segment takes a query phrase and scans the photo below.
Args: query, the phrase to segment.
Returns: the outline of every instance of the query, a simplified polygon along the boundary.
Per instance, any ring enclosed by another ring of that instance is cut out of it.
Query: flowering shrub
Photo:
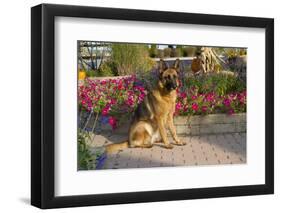
[[[235,92],[240,92],[245,91],[246,87],[245,83],[237,78],[237,77],[230,75],[227,76],[222,74],[208,74],[206,75],[193,76],[191,77],[185,78],[184,76],[181,78],[182,82],[182,84],[180,88],[181,90],[185,90],[193,88],[193,89],[197,90],[198,93],[206,94],[211,92],[215,92],[216,94],[221,95],[229,94]]]
[[[141,81],[138,80],[134,74],[132,76],[113,79],[100,80],[98,79],[92,80],[88,78],[85,80],[84,85],[79,86],[79,110],[97,113],[101,115],[101,119],[102,123],[109,123],[113,128],[117,128],[117,122],[119,122],[123,119],[126,119],[127,116],[134,111],[139,103],[142,102],[146,94],[146,91]]]
[[[113,129],[124,120],[128,120],[128,116],[134,112],[138,104],[143,101],[144,98],[147,93],[145,86],[148,82],[141,81],[134,75],[130,76],[113,79],[100,80],[98,79],[85,79],[84,84],[79,86],[79,107],[80,111],[92,112],[101,116],[101,122],[104,124],[108,123]],[[193,115],[219,113],[226,113],[231,114],[246,111],[246,90],[234,77],[228,78],[224,77],[211,77],[203,77],[206,79],[191,78],[185,79],[180,82],[180,86],[178,90],[178,96],[176,104],[175,115]]]
[[[225,113],[231,114],[235,113],[244,112],[246,111],[246,91],[238,92],[234,92],[229,94],[223,95],[219,95],[214,92],[205,93],[197,93],[196,89],[193,88],[186,91],[178,92],[178,97],[176,105],[176,109],[175,114],[178,115],[197,115],[202,114]]]
[[[176,115],[192,115],[220,113],[226,113],[230,114],[242,112],[246,112],[246,85],[236,77],[231,75],[227,76],[218,74],[208,74],[210,75],[192,76],[194,77],[184,78],[186,77],[181,78],[180,86],[178,90],[178,97],[176,105]]]

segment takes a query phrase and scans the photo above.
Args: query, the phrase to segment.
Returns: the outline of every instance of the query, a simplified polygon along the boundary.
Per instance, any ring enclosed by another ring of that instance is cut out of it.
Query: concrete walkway
[[[129,148],[114,154],[107,155],[107,159],[104,166],[104,169],[131,168],[140,168],[168,166],[183,166],[206,165],[231,164],[239,164],[246,163],[246,133],[231,133],[229,134],[220,134],[210,135],[192,136],[180,137],[182,141],[186,142],[186,146],[176,146],[175,144],[173,149],[166,149],[160,146],[162,144],[156,144],[151,148]],[[96,135],[92,144],[92,146],[103,146],[107,144],[119,142],[126,140],[126,135]]]

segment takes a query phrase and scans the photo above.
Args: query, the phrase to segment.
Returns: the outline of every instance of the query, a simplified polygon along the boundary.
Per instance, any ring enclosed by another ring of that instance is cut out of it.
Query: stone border
[[[246,113],[238,113],[233,115],[221,114],[199,115],[191,116],[189,119],[188,116],[178,116],[174,118],[174,123],[176,127],[178,135],[195,135],[210,134],[233,133],[245,133],[247,125],[246,118]],[[99,132],[111,132],[114,134],[128,134],[129,123],[127,123],[112,131],[110,126],[108,124],[100,126],[97,130]],[[93,122],[88,122],[91,123]]]
[[[229,133],[246,132],[246,113],[239,113],[231,115],[221,114],[217,114],[203,115],[191,116],[189,120],[187,116],[179,116],[174,118],[174,124],[176,125],[177,133],[180,135],[195,135],[208,134]]]

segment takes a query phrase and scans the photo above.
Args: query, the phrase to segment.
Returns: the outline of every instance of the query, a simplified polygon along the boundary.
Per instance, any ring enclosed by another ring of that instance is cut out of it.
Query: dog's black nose
[[[167,88],[170,90],[175,90],[177,88],[176,85],[171,85]]]

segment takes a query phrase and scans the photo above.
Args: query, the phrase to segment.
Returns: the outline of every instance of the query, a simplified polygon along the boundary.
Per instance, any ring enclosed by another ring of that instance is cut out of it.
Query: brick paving
[[[173,149],[166,149],[161,147],[161,143],[155,145],[151,148],[129,148],[114,154],[108,154],[103,168],[106,169],[131,168],[137,168],[177,166],[211,165],[226,164],[241,164],[246,163],[246,133],[226,133],[224,134],[220,134],[180,137],[182,141],[186,142],[186,146],[176,146],[175,144]],[[101,146],[126,140],[127,135],[103,135],[96,135],[91,145],[94,147]],[[171,137],[169,140],[172,141]]]

